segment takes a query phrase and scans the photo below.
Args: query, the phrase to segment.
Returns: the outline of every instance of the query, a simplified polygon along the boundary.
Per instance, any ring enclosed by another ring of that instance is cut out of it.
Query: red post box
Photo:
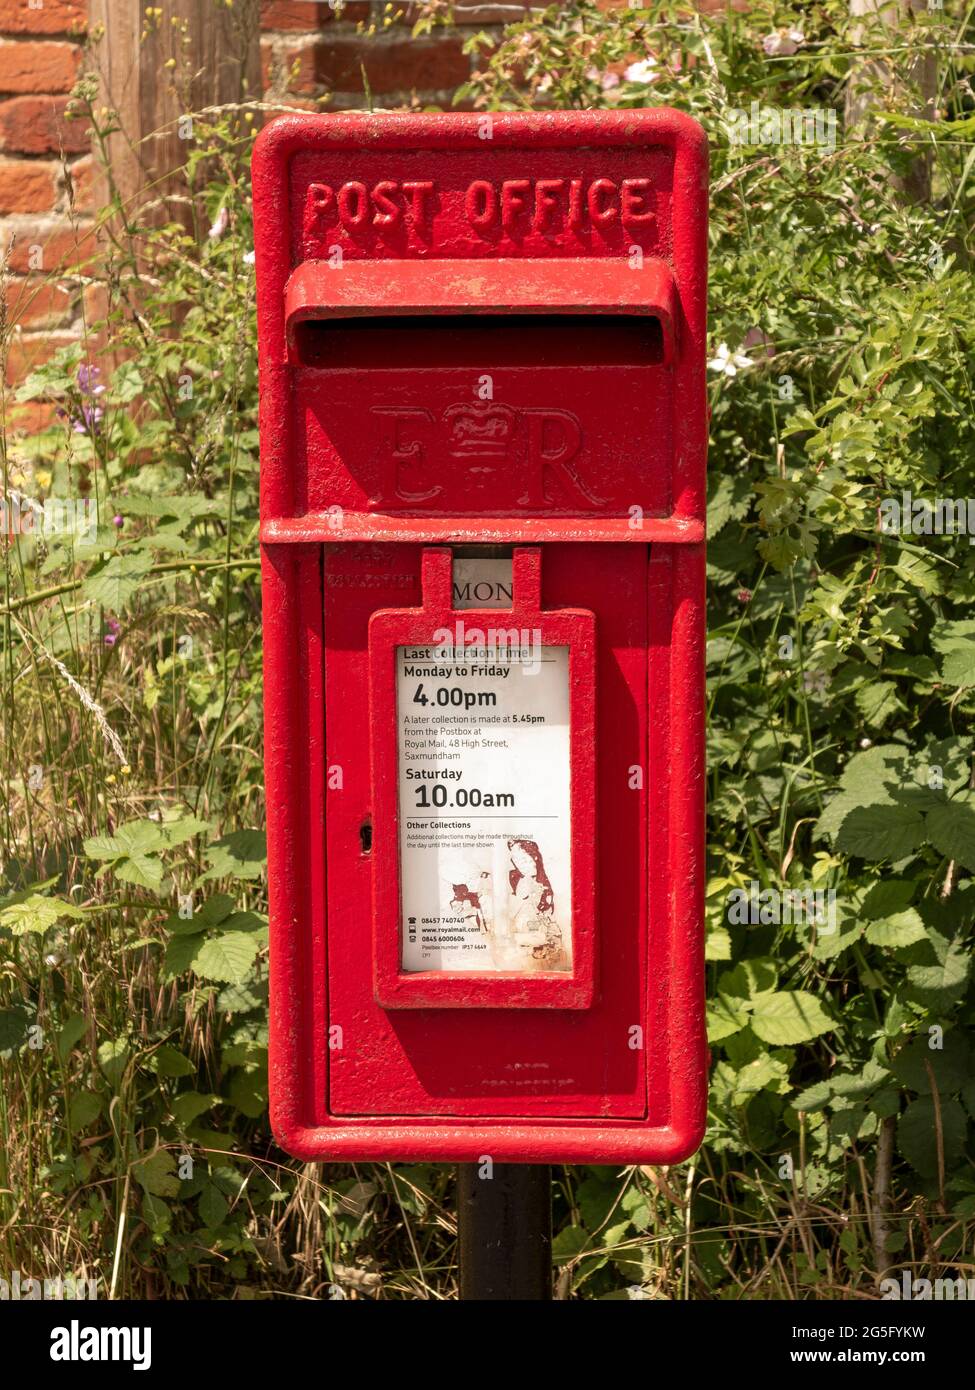
[[[273,1127],[283,1147],[302,1158],[674,1163],[696,1148],[704,1126],[703,931],[706,138],[694,120],[669,110],[616,112],[282,117],[259,136],[254,157],[260,367],[267,800],[271,918],[271,1071]]]

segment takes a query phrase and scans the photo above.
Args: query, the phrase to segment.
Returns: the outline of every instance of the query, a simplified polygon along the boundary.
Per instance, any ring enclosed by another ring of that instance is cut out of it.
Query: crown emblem
[[[517,423],[517,413],[506,405],[489,402],[480,402],[472,404],[456,404],[444,411],[443,419],[448,428],[448,452],[452,458],[469,461],[475,459],[496,460],[505,458],[513,440]]]

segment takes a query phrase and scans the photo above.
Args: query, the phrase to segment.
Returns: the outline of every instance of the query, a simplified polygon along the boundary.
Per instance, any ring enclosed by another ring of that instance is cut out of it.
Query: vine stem
[[[227,561],[176,561],[162,562],[154,566],[152,573],[177,572],[184,570],[198,571],[240,568],[258,568],[261,562],[258,558]],[[57,596],[61,594],[75,591],[81,587],[85,581],[81,578],[36,591],[0,608],[0,616],[8,616],[21,609]]]

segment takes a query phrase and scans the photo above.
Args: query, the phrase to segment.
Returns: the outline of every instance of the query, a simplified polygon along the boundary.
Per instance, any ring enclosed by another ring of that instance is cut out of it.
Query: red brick
[[[0,149],[32,154],[59,153],[63,146],[65,153],[79,153],[87,151],[90,142],[87,133],[88,123],[85,117],[71,121],[64,120],[64,112],[68,99],[62,96],[21,96],[0,102]]]
[[[111,307],[111,300],[107,285],[95,282],[85,286],[82,295],[83,320],[89,330],[93,324],[106,320]]]
[[[328,3],[303,3],[299,0],[261,0],[260,25],[263,30],[311,32],[338,18],[348,22],[368,21],[370,14],[370,4],[361,0],[357,3],[347,3],[339,16]]]
[[[88,0],[44,0],[41,8],[31,8],[25,0],[0,0],[0,32],[12,34],[64,34],[83,31],[87,27]]]
[[[52,278],[42,279],[35,277],[11,277],[7,285],[7,300],[9,321],[25,330],[58,327],[70,323],[74,313],[74,305],[78,298],[78,292]]]
[[[68,93],[74,84],[80,62],[81,51],[80,46],[65,42],[47,41],[29,42],[0,42],[0,93]]]
[[[0,255],[12,243],[8,264],[11,273],[44,275],[91,267],[90,263],[99,253],[93,228],[89,224],[76,229],[66,222],[52,219],[46,224],[28,221],[8,221],[0,230]],[[31,264],[37,258],[35,248],[40,248],[40,265]]]
[[[277,69],[287,72],[297,59],[298,71],[290,90],[307,94],[325,91],[364,92],[363,67],[371,89],[376,94],[413,90],[438,90],[456,87],[470,77],[470,58],[461,51],[463,42],[460,38],[411,39],[405,36],[382,41],[367,40],[352,35],[291,49],[278,47],[275,56]]]
[[[455,3],[452,7],[453,22],[457,25],[475,26],[479,28],[494,25],[506,25],[525,21],[531,18],[533,9],[536,13],[542,6],[542,0],[535,0],[535,4],[529,3],[518,4],[516,0],[511,0],[505,4],[479,3],[475,0],[464,0],[464,3]],[[613,8],[619,5],[632,6],[634,0],[601,0],[600,8]]]
[[[261,83],[262,93],[266,96],[270,91],[281,92],[284,78],[281,72],[281,64],[275,54],[273,41],[269,39],[262,39],[260,43],[261,73]]]
[[[60,170],[56,163],[48,161],[20,160],[0,160],[0,214],[19,213],[47,212],[53,209],[56,199],[56,181]]]
[[[7,408],[9,430],[26,435],[36,434],[57,422],[56,407],[53,403],[34,401],[18,403],[9,402]]]
[[[70,180],[73,197],[73,205],[76,210],[87,212],[94,211],[94,190],[93,186],[94,162],[92,156],[88,155],[74,161],[69,167]]]
[[[688,9],[709,13],[714,13],[730,9],[746,13],[749,7],[749,0],[688,0]],[[608,12],[621,8],[632,8],[633,0],[597,0],[598,9]],[[459,18],[455,9],[455,21]],[[468,4],[473,0],[466,0]]]
[[[269,108],[265,113],[268,119],[272,119],[279,115],[286,115],[297,110],[307,111],[311,113],[321,113],[322,107],[316,100],[310,97],[293,96],[289,95],[276,105],[272,96],[265,96],[264,100]],[[330,111],[337,109],[331,103],[326,110]],[[361,109],[361,102],[356,102],[356,109]]]
[[[37,333],[24,334],[16,333],[11,336],[6,367],[6,382],[10,387],[22,382],[31,370],[50,359],[59,348],[78,340],[78,335],[67,330],[45,334]]]

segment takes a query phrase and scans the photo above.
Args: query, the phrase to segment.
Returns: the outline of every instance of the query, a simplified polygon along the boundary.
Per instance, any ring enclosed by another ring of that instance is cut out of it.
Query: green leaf
[[[778,970],[774,960],[764,957],[742,960],[733,969],[725,971],[718,978],[717,986],[719,993],[738,999],[750,1000],[760,995],[774,990],[777,982]]]
[[[822,1080],[806,1088],[792,1100],[791,1104],[795,1110],[807,1113],[816,1113],[826,1108],[831,1096],[831,1088],[828,1080]]]
[[[229,983],[241,983],[247,976],[258,953],[259,945],[253,934],[242,932],[227,932],[204,942],[192,961],[192,967],[196,973],[204,978]]]
[[[865,918],[875,920],[890,917],[904,910],[912,900],[916,887],[914,880],[882,879],[872,883],[862,901],[860,911]]]
[[[732,946],[730,934],[726,927],[709,927],[706,937],[705,950],[705,960],[710,961],[719,961],[730,960],[732,955]]]
[[[119,879],[158,892],[163,882],[164,866],[156,855],[171,845],[167,835],[167,827],[163,824],[144,819],[127,823],[119,827],[112,837],[96,836],[85,841],[83,847],[87,857],[106,861],[105,868],[111,868]]]
[[[209,867],[199,881],[228,877],[243,880],[259,878],[264,871],[267,855],[265,832],[254,830],[240,830],[227,835],[212,843],[206,851]]]
[[[842,1071],[834,1073],[830,1080],[831,1089],[835,1097],[848,1102],[852,1100],[863,1100],[870,1096],[877,1088],[890,1079],[890,1070],[874,1058],[870,1058],[860,1072],[850,1071]]]
[[[121,843],[113,837],[103,836],[96,836],[83,840],[83,851],[87,857],[100,860],[109,859],[116,859],[124,854],[125,850]]]
[[[932,1096],[921,1096],[910,1104],[901,1116],[898,1126],[898,1146],[902,1155],[921,1176],[933,1178],[938,1173],[938,1154],[935,1104]],[[952,1098],[943,1099],[940,1104],[940,1113],[945,1167],[950,1170],[964,1155],[968,1119],[959,1101]]]
[[[234,1072],[230,1082],[228,1096],[231,1103],[236,1109],[249,1118],[257,1118],[266,1111],[268,1104],[268,1086],[266,1074],[262,1071],[250,1071],[239,1069]]]
[[[824,961],[832,960],[859,940],[864,931],[864,923],[857,917],[849,913],[840,905],[839,910],[839,930],[819,936],[810,954],[815,960]]]
[[[586,1230],[578,1226],[570,1226],[565,1228],[556,1235],[552,1242],[552,1258],[555,1263],[565,1263],[575,1258],[588,1248],[590,1241],[590,1236]]]
[[[167,946],[163,963],[163,974],[165,979],[169,980],[190,970],[205,939],[202,933],[178,936],[171,939]]]
[[[891,1063],[891,1071],[903,1086],[923,1094],[931,1094],[931,1076],[941,1096],[960,1091],[972,1074],[971,1050],[967,1039],[956,1029],[943,1034],[941,1047],[932,1047],[931,1043],[937,1039],[938,1034],[923,1034],[901,1049]]]
[[[145,388],[143,377],[136,363],[132,361],[119,363],[114,372],[111,383],[113,396],[119,404],[129,404],[140,396]]]
[[[165,821],[160,824],[160,830],[165,843],[169,847],[178,845],[209,829],[209,822],[193,817],[184,817],[170,821]]]
[[[0,909],[0,926],[9,929],[14,936],[22,936],[29,933],[42,934],[65,917],[75,920],[84,919],[85,910],[64,900],[33,893],[22,901]]]
[[[123,611],[153,567],[152,557],[148,555],[114,555],[86,578],[82,587],[83,596],[92,603],[103,606],[116,613]]]
[[[861,687],[855,697],[857,706],[863,715],[866,722],[870,727],[879,727],[905,707],[899,698],[896,683],[889,681],[875,681]]]
[[[131,1050],[128,1043],[125,1039],[110,1039],[100,1044],[97,1050],[98,1063],[107,1080],[117,1090],[126,1069],[131,1054]]]
[[[971,974],[972,958],[970,949],[960,936],[950,940],[928,927],[925,941],[908,949],[916,955],[906,971],[909,998],[915,999],[929,1009],[941,1009],[954,1002],[964,994]]]
[[[88,1020],[83,1014],[74,1014],[67,1019],[57,1034],[57,1048],[59,1059],[64,1062],[75,1045],[86,1032],[88,1025]]]
[[[163,882],[164,867],[158,859],[148,855],[134,854],[116,863],[114,870],[117,879],[142,887],[154,892],[159,892]]]
[[[718,535],[729,520],[743,518],[747,513],[752,490],[749,478],[724,474],[711,474],[707,507],[707,536],[710,541]]]
[[[196,1074],[197,1067],[186,1057],[173,1046],[164,1043],[153,1055],[154,1069],[158,1075],[166,1077],[178,1077]]]
[[[886,805],[858,806],[845,817],[836,835],[836,847],[846,853],[870,860],[886,859],[896,861],[907,857],[919,847],[924,838],[924,820],[916,810],[908,806],[890,804]]]
[[[971,870],[975,870],[975,794],[969,792],[937,806],[928,812],[926,823],[927,838],[940,853]]]
[[[244,1013],[259,1009],[266,1013],[268,999],[267,982],[263,980],[256,988],[250,983],[239,985],[227,985],[220,992],[217,998],[217,1010],[222,1013]]]
[[[707,1008],[707,1034],[708,1042],[713,1044],[738,1032],[748,1021],[748,1013],[737,1006],[737,1001],[720,994]]]
[[[206,1228],[211,1229],[219,1227],[225,1219],[229,1211],[229,1205],[226,1199],[216,1186],[211,1182],[205,1185],[200,1196],[198,1207],[200,1218]]]
[[[75,389],[77,385],[76,371],[81,359],[81,344],[70,344],[58,350],[48,361],[37,366],[30,372],[15,393],[15,400],[26,401],[57,397]]]
[[[894,567],[894,572],[902,579],[923,594],[936,595],[943,592],[944,584],[937,564],[927,555],[917,552],[910,552],[902,550]]]
[[[176,1164],[172,1153],[161,1148],[147,1158],[134,1164],[132,1169],[133,1175],[144,1191],[154,1196],[165,1197],[176,1197],[179,1193],[180,1184],[176,1172]]]
[[[193,908],[192,916],[184,919],[173,912],[163,925],[168,931],[185,934],[202,931],[205,927],[217,925],[227,919],[234,910],[235,904],[234,898],[227,894],[215,894]]]
[[[104,1107],[104,1099],[101,1095],[90,1092],[81,1092],[72,1096],[69,1103],[68,1118],[70,1129],[75,1132],[88,1127],[100,1116]]]
[[[832,1030],[835,1026],[820,1001],[807,991],[782,991],[758,997],[750,1020],[753,1031],[765,1042],[779,1046],[808,1041]]]
[[[859,752],[852,757],[841,775],[840,786],[843,791],[857,794],[861,799],[859,805],[869,806],[880,796],[887,801],[886,789],[891,786],[901,786],[905,780],[906,750],[899,745],[884,744]]]
[[[874,945],[891,948],[899,948],[909,946],[923,939],[926,935],[925,929],[919,914],[913,909],[908,909],[885,919],[868,923],[865,934],[867,941]]]
[[[18,1050],[26,1040],[33,1018],[33,1013],[24,1005],[16,1004],[8,1008],[0,1009],[0,1056],[9,1055]]]
[[[945,656],[942,668],[942,678],[946,684],[958,687],[970,687],[975,685],[975,643],[970,643],[966,648],[953,650]]]
[[[252,1038],[235,1043],[225,1045],[221,1054],[223,1062],[228,1066],[236,1066],[265,1065],[267,1056],[266,1042]]]
[[[190,1125],[203,1114],[212,1108],[218,1101],[220,1097],[192,1092],[184,1092],[173,1100],[172,1109],[178,1123],[183,1127]]]
[[[943,656],[942,678],[949,685],[963,687],[975,685],[975,622],[969,619],[937,623],[931,633],[931,646]]]
[[[242,932],[257,933],[261,935],[262,939],[266,939],[268,924],[267,918],[262,914],[251,911],[242,911],[233,913],[218,924],[217,930],[224,932]]]
[[[159,1197],[155,1196],[148,1192],[144,1192],[141,1208],[143,1218],[154,1235],[159,1236],[165,1235],[171,1229],[172,1219],[172,1214],[169,1206]]]

